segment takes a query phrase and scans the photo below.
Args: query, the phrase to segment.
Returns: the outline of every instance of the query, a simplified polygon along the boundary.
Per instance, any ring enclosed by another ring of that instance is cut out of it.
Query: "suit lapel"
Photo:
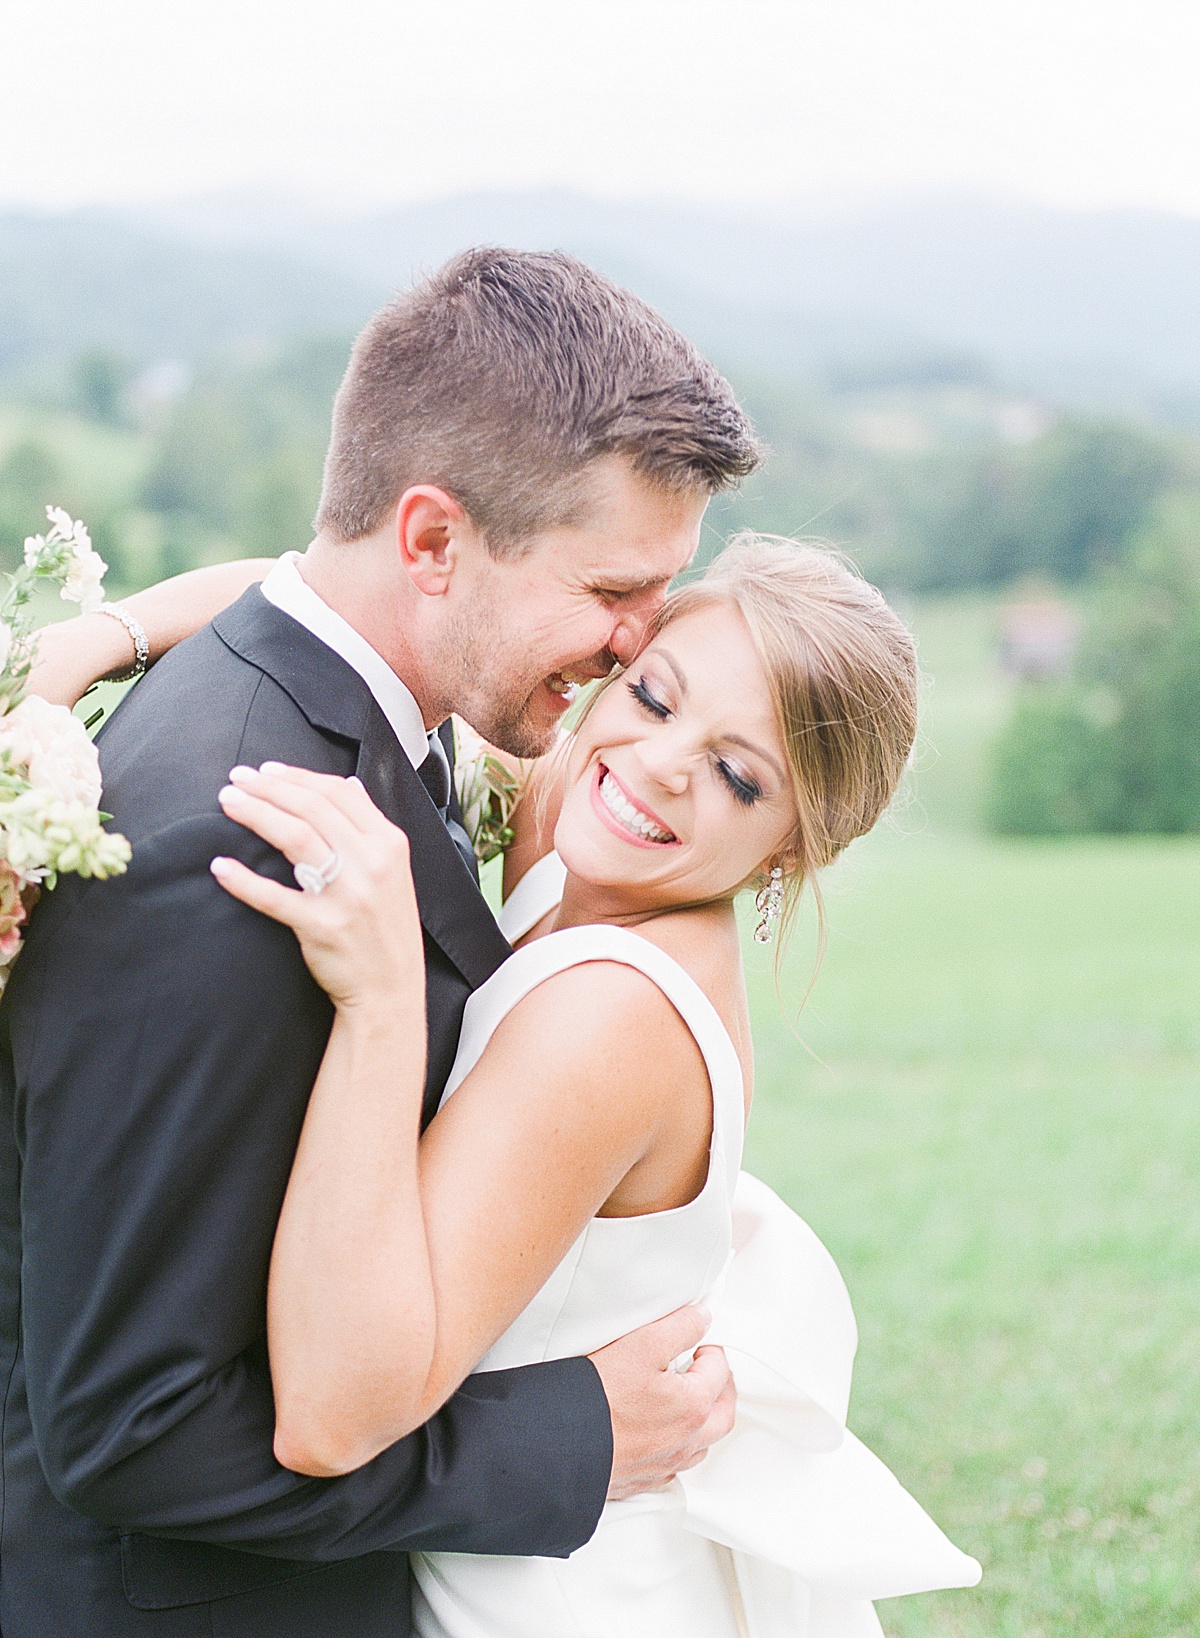
[[[474,989],[487,980],[511,951],[418,776],[396,740],[382,712],[373,702],[361,739],[357,773],[381,812],[407,832],[412,852],[416,894],[423,927]]]
[[[408,833],[412,851],[416,895],[424,928],[473,989],[486,981],[511,951],[420,780],[361,675],[311,632],[263,598],[256,586],[213,621],[214,630],[227,645],[274,679],[293,699],[313,726],[359,744],[357,774],[383,813]],[[453,757],[452,738],[447,753]]]

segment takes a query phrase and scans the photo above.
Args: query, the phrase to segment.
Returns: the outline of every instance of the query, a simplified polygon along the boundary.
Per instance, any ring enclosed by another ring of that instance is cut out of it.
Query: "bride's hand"
[[[295,865],[328,866],[334,855],[341,868],[322,893],[287,888],[230,858],[214,858],[211,868],[216,879],[232,896],[295,930],[309,971],[342,1011],[365,1004],[391,1006],[418,981],[423,1001],[423,942],[410,865],[408,837],[379,811],[360,782],[267,761],[260,770],[235,768],[219,799],[227,816],[255,832]]]

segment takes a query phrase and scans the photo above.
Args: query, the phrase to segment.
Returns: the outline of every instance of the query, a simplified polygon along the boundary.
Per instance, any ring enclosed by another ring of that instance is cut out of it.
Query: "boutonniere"
[[[519,773],[514,773],[467,722],[456,716],[453,720],[455,751],[455,785],[464,825],[478,861],[484,864],[504,852],[514,838],[509,820],[528,783],[528,768],[522,763]]]

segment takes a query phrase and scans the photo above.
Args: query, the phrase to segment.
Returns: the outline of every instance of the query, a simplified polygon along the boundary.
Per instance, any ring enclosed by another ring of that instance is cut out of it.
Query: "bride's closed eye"
[[[746,807],[752,807],[763,795],[762,789],[756,781],[740,774],[723,759],[718,757],[714,760],[718,774],[738,803]],[[626,684],[630,694],[644,710],[658,720],[665,720],[671,713],[669,707],[652,693],[643,676]]]
[[[629,682],[627,686],[631,695],[645,710],[661,721],[671,714],[669,707],[652,694],[643,676],[635,682]]]
[[[761,787],[753,780],[739,774],[727,763],[722,759],[717,759],[718,772],[737,801],[745,807],[752,807],[763,795]]]

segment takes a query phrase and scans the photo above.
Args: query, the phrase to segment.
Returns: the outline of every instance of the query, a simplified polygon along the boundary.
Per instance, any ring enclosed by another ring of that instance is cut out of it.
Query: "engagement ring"
[[[294,876],[301,889],[306,892],[318,895],[334,882],[342,869],[342,861],[340,855],[332,850],[322,865],[316,866],[302,861],[294,866]]]

